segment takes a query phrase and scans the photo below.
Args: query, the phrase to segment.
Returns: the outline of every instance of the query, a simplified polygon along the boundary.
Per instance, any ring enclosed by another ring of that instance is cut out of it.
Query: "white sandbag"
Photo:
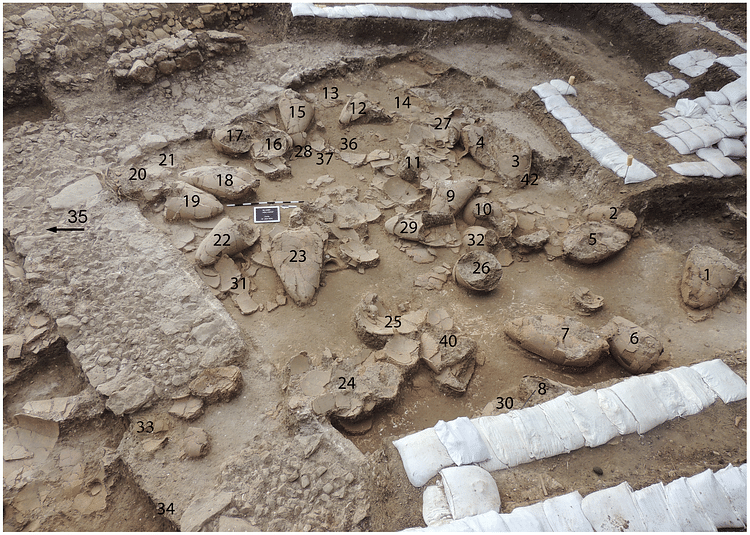
[[[671,74],[665,71],[660,71],[662,72],[651,73],[644,78],[646,82],[653,87],[655,87],[667,81],[672,79]]]
[[[445,494],[442,486],[432,485],[426,487],[423,493],[423,499],[422,512],[423,518],[427,526],[439,526],[453,521]]]
[[[697,135],[692,132],[692,130],[687,130],[676,135],[685,143],[685,144],[691,152],[694,152],[701,148],[705,147],[704,141]]]
[[[532,87],[532,90],[542,99],[555,95],[560,95],[560,91],[548,82]]]
[[[678,133],[689,130],[691,127],[686,121],[681,118],[675,118],[673,119],[666,120],[659,123],[669,128],[673,132],[677,134]]]
[[[566,129],[572,134],[577,134],[588,133],[593,132],[594,128],[587,119],[583,116],[576,116],[578,117],[566,118],[561,120]]]
[[[679,417],[687,416],[688,412],[688,408],[678,385],[673,378],[664,373],[652,373],[654,374],[642,375],[641,378],[653,391],[658,393],[661,401],[667,412],[669,420]]]
[[[581,508],[582,497],[578,491],[573,492],[543,501],[543,507],[545,515],[553,531],[558,532],[590,532],[594,531],[589,521],[588,521]]]
[[[740,376],[733,371],[729,366],[720,359],[714,359],[714,360],[702,362],[691,366],[692,369],[699,373],[704,382],[721,398],[724,403],[729,403],[747,398],[747,386]]]
[[[717,395],[704,381],[698,372],[688,367],[679,367],[662,373],[669,375],[677,384],[683,396],[688,411],[687,415],[696,414],[711,405],[717,399]]]
[[[708,61],[712,62],[709,65],[713,63],[717,57],[714,53],[705,49],[699,49],[688,52],[696,63],[700,63]]]
[[[731,160],[723,155],[719,149],[705,148],[697,151],[695,155],[708,162],[716,168],[725,177],[735,176],[743,174],[742,168]]]
[[[564,95],[568,95],[577,96],[577,90],[567,82],[563,80],[558,79],[554,79],[549,82],[554,88],[558,90],[560,94]]]
[[[689,117],[683,118],[684,122],[688,124],[691,129],[707,126],[710,124],[705,118],[705,115],[700,117]]]
[[[442,469],[454,463],[432,427],[423,430],[392,442],[399,452],[408,478],[413,486],[420,487],[424,485]]]
[[[720,57],[716,59],[716,62],[728,68],[739,66],[743,66],[747,64],[740,59],[735,56],[726,56],[724,57]]]
[[[653,20],[657,23],[661,25],[667,25],[671,24],[675,22],[675,18],[672,16],[665,13],[654,4],[652,3],[644,3],[642,4],[635,4],[635,6],[639,7]]]
[[[615,173],[620,177],[625,178],[624,183],[629,184],[642,182],[656,177],[656,173],[640,161],[634,160],[629,168],[624,164],[615,169]]]
[[[597,394],[595,390],[590,390],[581,394],[564,399],[576,424],[579,428],[585,440],[585,445],[591,448],[599,446],[606,443],[619,434],[616,428],[606,416],[600,407]]]
[[[632,497],[634,502],[641,513],[641,517],[645,525],[644,531],[653,532],[675,532],[680,531],[680,525],[669,510],[664,486],[661,481],[655,484],[632,493]]]
[[[490,454],[486,447],[477,430],[467,417],[460,417],[447,423],[441,420],[433,427],[439,439],[448,452],[455,465],[459,466],[467,464],[477,463],[490,459]]]
[[[585,149],[590,152],[589,147],[596,145],[598,143],[600,144],[604,142],[609,139],[601,130],[594,128],[593,132],[581,134],[571,134],[571,137],[577,142]]]
[[[722,132],[716,128],[709,126],[701,126],[703,127],[692,128],[691,132],[701,138],[703,142],[704,147],[710,147],[718,143],[724,137]]]
[[[548,112],[558,107],[565,106],[570,106],[566,100],[563,96],[558,94],[559,95],[554,95],[546,97],[542,99]]]
[[[697,103],[707,112],[710,106],[714,105],[713,104],[707,97],[703,96],[695,99],[693,100]]]
[[[735,121],[735,117],[731,114],[736,110],[731,106],[727,105],[713,105],[707,110],[706,114],[714,121],[725,120]]]
[[[747,127],[747,114],[746,110],[734,110],[731,112],[731,116],[744,126]]]
[[[646,526],[632,497],[632,489],[626,481],[619,485],[594,492],[583,498],[581,506],[583,512],[595,531],[600,532],[634,531],[641,532],[646,531]]]
[[[711,119],[714,123],[717,121],[731,121],[735,123],[739,123],[733,114],[735,110],[730,106],[711,106],[706,113]]]
[[[490,511],[485,513],[464,518],[464,522],[475,532],[487,532],[491,533],[496,532],[507,532],[511,531],[500,514],[494,511]]]
[[[652,127],[651,126],[651,130],[658,135],[663,138],[667,138],[673,136],[674,134],[670,129],[663,125],[659,124]]]
[[[291,4],[291,11],[293,16],[315,16],[314,7],[312,3],[295,3],[297,2]]]
[[[590,144],[584,148],[598,161],[600,162],[610,153],[619,151],[622,152],[618,145],[610,138],[605,135],[599,135],[592,138]],[[597,133],[595,130],[594,134]]]
[[[660,85],[657,89],[661,88],[671,92],[674,97],[689,89],[689,84],[685,81],[681,79],[672,79]]]
[[[744,528],[744,523],[737,515],[724,491],[715,478],[712,470],[708,469],[703,472],[686,479],[687,484],[697,497],[704,509],[716,528]]]
[[[432,526],[420,529],[421,531],[430,532],[474,532],[473,527],[468,524],[465,519],[461,519],[445,524],[437,526]]]
[[[671,145],[682,155],[686,155],[691,153],[690,149],[687,146],[678,136],[673,136],[665,139]]]
[[[553,431],[561,440],[565,453],[577,450],[585,445],[585,440],[578,426],[575,421],[565,400],[573,397],[569,391],[549,401],[538,405],[551,425]]]
[[[581,116],[581,112],[570,106],[561,107],[563,106],[554,109],[550,112],[555,118],[561,121],[567,118],[577,117]]]
[[[734,511],[743,523],[747,524],[747,481],[740,468],[730,465],[718,471],[714,475],[716,480],[721,486],[730,502]]]
[[[747,98],[747,78],[741,78],[725,85],[720,91],[726,98],[730,104],[734,104]]]
[[[643,434],[668,420],[669,415],[667,410],[661,402],[659,394],[638,376],[635,376],[609,387],[625,405],[635,418],[637,425],[637,433]]]
[[[710,100],[712,104],[717,105],[728,105],[730,104],[729,100],[722,92],[718,91],[706,91],[705,96]]]
[[[524,436],[529,447],[529,452],[532,458],[539,460],[557,455],[566,452],[564,444],[554,431],[541,408],[539,405],[510,413],[509,414],[512,418],[520,434]]]
[[[741,469],[744,478],[747,479],[747,463],[744,463],[744,464],[740,466],[740,471]]]
[[[552,529],[547,520],[543,509],[543,505],[541,502],[531,506],[515,508],[510,514],[501,515],[510,532],[550,532]]]
[[[693,492],[687,485],[686,478],[682,477],[666,485],[665,492],[669,509],[675,519],[680,526],[680,531],[697,532],[716,531],[716,528],[697,498]]]
[[[673,107],[667,108],[658,114],[666,119],[676,118],[680,117],[680,113],[678,112],[676,108]]]
[[[701,75],[705,73],[708,69],[708,67],[697,62],[696,64],[681,70],[681,72],[687,76],[692,77],[696,77]]]
[[[492,472],[509,468],[507,464],[503,462],[498,458],[493,449],[489,437],[475,424],[476,420],[471,420],[473,426],[482,440],[489,455],[489,459],[478,463],[480,467],[490,472]]]
[[[668,166],[677,173],[684,176],[706,176],[716,178],[722,178],[723,174],[718,171],[714,166],[707,162],[681,162],[683,163],[671,164]]]
[[[481,429],[475,425],[475,427],[479,433],[490,455],[490,458],[477,464],[486,471],[492,472],[509,468],[509,466],[498,458],[490,443],[489,439]]]
[[[724,133],[726,137],[731,138],[738,138],[746,134],[746,129],[737,122],[733,120],[731,121],[724,119],[719,119],[721,120],[715,121],[714,126]],[[741,156],[744,157],[744,154]]]
[[[684,98],[678,100],[675,105],[675,109],[678,111],[681,116],[686,117],[693,117],[703,115],[705,112],[701,105],[689,99]]]
[[[607,417],[617,429],[620,435],[624,435],[632,433],[637,430],[637,422],[634,416],[614,392],[609,388],[605,388],[596,391],[597,393],[599,404],[602,410]]]
[[[532,459],[530,455],[528,446],[525,441],[519,434],[512,420],[505,414],[497,416],[481,417],[473,420],[473,423],[481,433],[483,433],[488,439],[493,452],[498,459],[509,467],[517,466],[517,465],[530,462]]]
[[[689,52],[673,57],[668,63],[674,67],[681,71],[686,68],[690,67],[696,64],[696,61]]]
[[[465,466],[444,468],[439,472],[443,479],[443,486],[452,517],[457,520],[491,511],[500,512],[501,501],[497,485],[491,474],[477,466],[469,465]]]
[[[628,155],[618,146],[616,146],[602,155],[599,163],[603,166],[616,172],[618,167],[627,164],[627,159]]]
[[[713,148],[704,148],[699,150],[694,154],[705,161],[710,161],[712,158],[723,157],[723,155],[719,149]]]

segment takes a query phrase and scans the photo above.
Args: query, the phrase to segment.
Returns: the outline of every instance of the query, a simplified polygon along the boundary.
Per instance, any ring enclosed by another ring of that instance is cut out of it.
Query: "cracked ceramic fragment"
[[[315,104],[299,98],[293,91],[287,90],[284,97],[280,98],[278,105],[279,111],[284,128],[289,135],[305,132],[313,122],[315,115]]]
[[[257,226],[243,221],[237,223],[232,221],[229,217],[225,217],[202,240],[195,254],[195,258],[197,265],[206,266],[214,264],[222,254],[232,256],[246,249],[254,244],[260,236],[260,232]]]
[[[473,290],[485,292],[492,291],[499,285],[502,274],[502,267],[496,257],[487,251],[479,250],[473,250],[461,256],[457,261],[453,269],[453,274],[454,280],[461,286]]]
[[[305,305],[311,302],[320,283],[320,276],[323,264],[324,239],[309,227],[301,227],[296,229],[288,229],[277,234],[272,238],[270,255],[273,266],[289,296],[300,306]]]
[[[211,194],[204,191],[182,181],[177,181],[175,185],[171,188],[170,194],[165,203],[165,209],[164,216],[167,221],[171,221],[183,219],[207,219],[215,216],[223,212],[225,206]]]
[[[570,317],[551,315],[537,315],[513,319],[504,324],[504,330],[507,335],[525,349],[557,364],[578,367],[587,367],[592,365],[609,350],[609,346],[605,338],[585,325]]]
[[[230,166],[217,166],[203,166],[189,169],[179,173],[179,177],[186,182],[207,192],[222,200],[229,201],[242,201],[251,198],[260,184],[260,178],[243,168]]]

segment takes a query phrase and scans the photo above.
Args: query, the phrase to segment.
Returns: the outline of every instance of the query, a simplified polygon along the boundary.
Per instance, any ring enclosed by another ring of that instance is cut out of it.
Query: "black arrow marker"
[[[83,231],[86,229],[82,228],[59,228],[55,226],[47,229],[49,231],[56,233],[59,231]]]

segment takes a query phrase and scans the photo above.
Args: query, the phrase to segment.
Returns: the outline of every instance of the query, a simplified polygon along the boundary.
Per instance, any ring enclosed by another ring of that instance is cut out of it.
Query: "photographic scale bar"
[[[269,205],[276,205],[297,204],[301,204],[306,202],[298,199],[298,201],[279,201],[257,202],[243,203],[229,204],[225,206],[233,206],[231,207],[240,206],[246,206]]]
[[[299,201],[277,201],[255,202],[245,203],[227,204],[227,206],[253,206],[253,217],[254,223],[276,223],[280,222],[280,208],[288,208],[288,205],[301,204],[306,201],[297,200]]]

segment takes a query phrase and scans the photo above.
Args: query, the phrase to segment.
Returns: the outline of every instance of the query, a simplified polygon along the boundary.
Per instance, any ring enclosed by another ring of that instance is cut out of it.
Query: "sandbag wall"
[[[473,6],[469,5],[449,7],[441,10],[427,10],[404,6],[393,6],[369,4],[334,6],[322,6],[310,3],[300,3],[291,4],[292,16],[309,16],[333,19],[353,19],[371,17],[404,19],[411,20],[434,21],[449,22],[479,17],[496,18],[511,18],[510,12],[506,9],[493,6]]]
[[[616,486],[594,492],[584,497],[577,491],[543,501],[527,507],[520,507],[507,514],[492,510],[476,515],[448,520],[448,515],[439,515],[431,510],[423,510],[427,528],[411,528],[405,531],[494,532],[606,532],[617,531],[662,532],[684,532],[715,531],[719,528],[745,528],[747,523],[747,464],[737,467],[730,465],[714,473],[710,469],[688,478],[682,477],[666,485],[660,482],[634,492],[626,481]],[[425,495],[437,493],[442,492],[442,487],[436,486],[426,488]],[[439,496],[428,501],[430,505],[440,503]]]
[[[717,359],[653,374],[634,376],[607,388],[588,391],[578,395],[567,393],[535,406],[500,415],[471,419],[459,418],[451,422],[440,422],[435,426],[392,442],[399,452],[409,481],[416,487],[422,487],[443,468],[453,465],[475,464],[491,472],[572,451],[587,446],[592,448],[604,444],[616,436],[637,432],[641,434],[669,420],[698,413],[712,404],[719,397],[725,404],[746,398],[747,384],[721,360]]]
[[[556,79],[549,82],[532,87],[533,91],[542,99],[548,112],[561,122],[570,133],[572,138],[588,151],[592,157],[598,161],[600,165],[611,170],[627,184],[642,182],[653,178],[657,175],[648,167],[637,160],[632,160],[628,166],[629,159],[627,154],[610,138],[602,131],[592,125],[578,110],[571,106],[565,98],[566,95],[577,96],[577,91],[565,81]]]

